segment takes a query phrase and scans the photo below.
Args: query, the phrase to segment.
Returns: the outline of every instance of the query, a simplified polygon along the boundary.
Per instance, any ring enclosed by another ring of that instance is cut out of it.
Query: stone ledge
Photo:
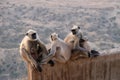
[[[31,80],[119,80],[120,78],[120,49],[110,49],[112,50],[102,51],[100,56],[99,57],[91,58],[83,58],[76,60],[71,60],[69,61],[65,64],[56,63],[54,67],[50,67],[49,65],[45,65],[43,70],[43,72],[39,73],[32,72],[33,79],[28,79]]]

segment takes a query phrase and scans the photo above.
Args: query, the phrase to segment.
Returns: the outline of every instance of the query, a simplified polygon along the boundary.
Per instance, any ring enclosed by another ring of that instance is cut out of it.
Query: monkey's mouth
[[[76,33],[76,31],[72,31],[72,34],[75,35]]]
[[[32,39],[36,39],[36,37],[32,37]]]

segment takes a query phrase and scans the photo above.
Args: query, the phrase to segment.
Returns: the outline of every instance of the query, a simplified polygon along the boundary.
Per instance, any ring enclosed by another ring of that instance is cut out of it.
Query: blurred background
[[[41,40],[46,44],[50,44],[49,38],[50,34],[54,32],[58,33],[60,36],[60,38],[64,39],[66,35],[70,32],[70,28],[71,28],[73,24],[79,25],[81,28],[83,32],[84,36],[87,36],[93,50],[94,49],[100,51],[113,48],[116,48],[120,46],[120,0],[0,0],[0,80],[26,80],[27,76],[26,66],[19,54],[19,45],[27,30],[29,29],[33,29],[37,31]]]

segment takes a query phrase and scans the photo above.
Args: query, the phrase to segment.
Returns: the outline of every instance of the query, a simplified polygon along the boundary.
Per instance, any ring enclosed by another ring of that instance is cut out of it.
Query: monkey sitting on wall
[[[43,60],[44,57],[48,55],[48,52],[43,42],[41,41],[40,40],[36,31],[29,29],[31,30],[28,30],[20,45],[20,54],[21,56],[27,64],[33,66],[31,67],[40,72],[42,71],[41,65],[40,65],[42,60]],[[55,65],[54,64],[51,60],[47,63],[50,63],[51,65]]]
[[[49,58],[61,63],[65,63],[70,59],[71,55],[71,50],[68,46],[63,40],[58,37],[58,34],[54,33],[52,33],[51,36],[51,47],[49,57],[48,55]]]
[[[78,53],[79,53],[80,51],[81,55],[88,57],[93,56],[93,54],[91,54],[91,48],[88,42],[88,40],[83,39],[82,31],[81,31],[79,26],[74,25],[71,30],[71,33],[70,33],[66,36],[64,40],[69,46],[72,50],[72,53],[75,53],[73,52]],[[93,49],[92,52],[95,52]]]
[[[80,45],[80,38],[82,38],[82,33],[80,29],[81,28],[77,26],[73,26],[72,30],[71,28],[71,33],[70,33],[65,37],[64,42],[67,43],[67,44],[70,48],[72,52],[72,55],[75,51],[75,55],[77,53],[81,53],[79,54],[85,57],[88,57],[89,56],[89,52],[88,49],[85,48],[80,46],[79,43]]]

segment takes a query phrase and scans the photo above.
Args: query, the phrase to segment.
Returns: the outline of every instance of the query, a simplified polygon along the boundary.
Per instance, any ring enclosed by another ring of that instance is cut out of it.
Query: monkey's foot
[[[100,53],[99,52],[95,50],[91,50],[90,57],[96,57],[100,55]]]
[[[49,65],[53,67],[54,65],[54,61],[50,60],[49,62],[48,60],[48,64],[51,64]]]

